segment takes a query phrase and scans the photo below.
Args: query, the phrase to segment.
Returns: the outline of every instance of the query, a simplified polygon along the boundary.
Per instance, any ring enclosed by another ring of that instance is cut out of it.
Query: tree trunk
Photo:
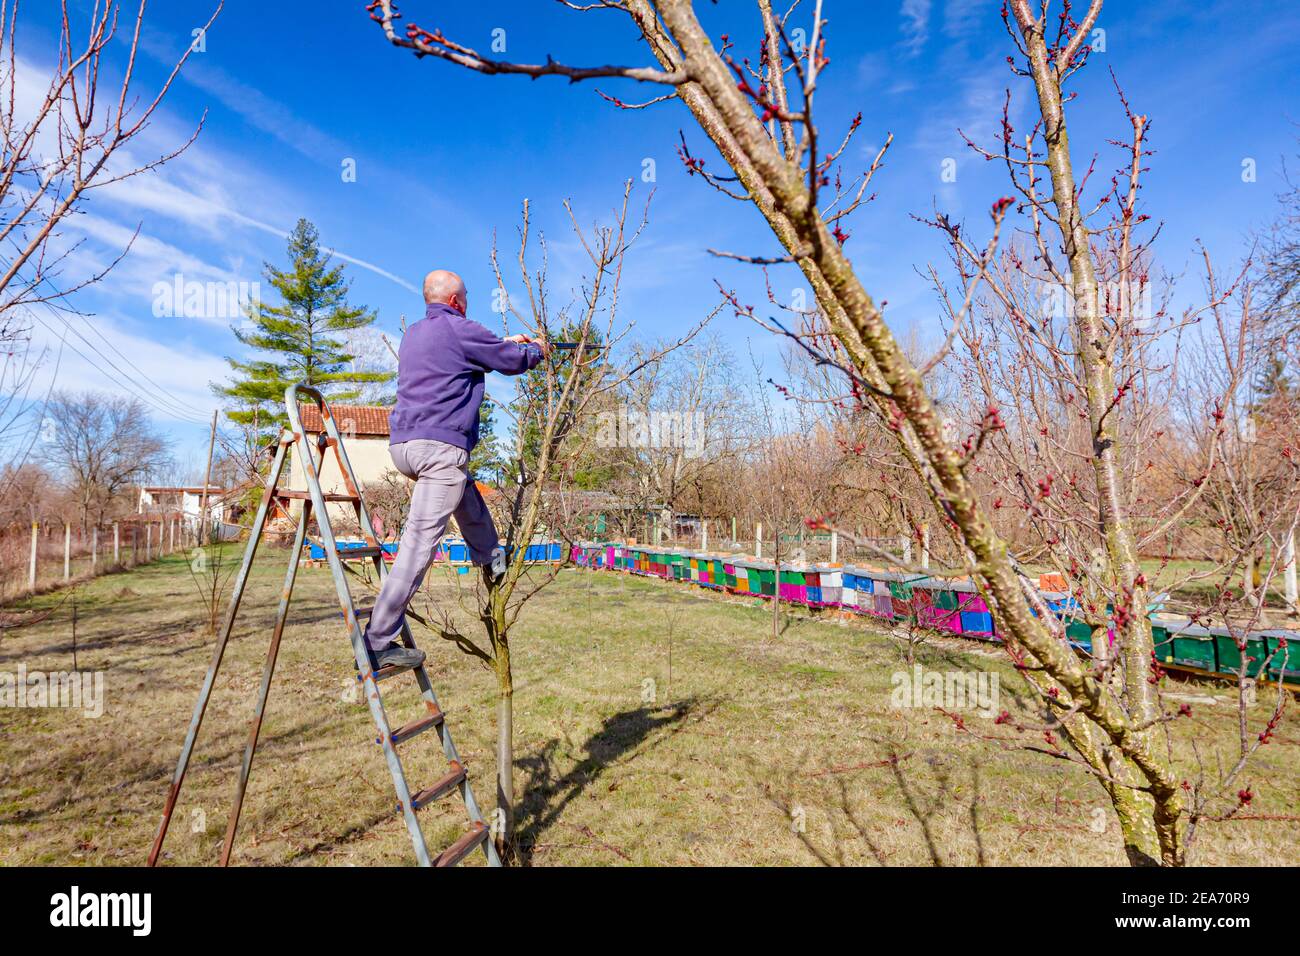
[[[514,844],[513,728],[513,689],[510,685],[510,676],[507,672],[504,676],[499,675],[500,681],[497,706],[497,795],[498,853],[503,861],[509,862],[513,858]]]
[[[498,689],[497,698],[496,790],[497,806],[493,822],[498,854],[503,862],[508,864],[515,859],[514,833],[513,738],[513,678],[508,633],[505,592],[500,585],[489,585],[486,613],[482,616],[488,628],[493,651],[492,666],[497,678]]]

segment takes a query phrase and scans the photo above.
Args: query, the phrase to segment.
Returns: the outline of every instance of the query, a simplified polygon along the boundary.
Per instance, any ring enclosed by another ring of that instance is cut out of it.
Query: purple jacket
[[[471,451],[478,441],[479,409],[483,398],[485,372],[494,371],[516,376],[536,366],[543,358],[538,346],[502,341],[483,326],[464,317],[445,304],[428,304],[425,318],[406,328],[399,349],[397,404],[390,417],[390,445],[417,439],[434,439]]]

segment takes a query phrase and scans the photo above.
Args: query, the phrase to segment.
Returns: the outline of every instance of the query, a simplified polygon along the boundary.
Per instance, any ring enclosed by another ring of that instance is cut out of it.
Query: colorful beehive
[[[976,637],[987,638],[993,635],[993,622],[991,613],[985,610],[963,610],[959,612],[962,633]]]
[[[1292,683],[1300,683],[1300,634],[1279,630],[1262,631],[1259,635],[1267,641],[1268,654],[1272,655],[1268,665],[1269,679]]]
[[[1254,632],[1243,636],[1244,649],[1238,645],[1238,638],[1226,628],[1217,627],[1209,629],[1214,641],[1217,660],[1217,669],[1222,672],[1235,674],[1240,672],[1243,658],[1246,662],[1246,675],[1253,678],[1259,676],[1263,668],[1267,654],[1267,639],[1261,632]]]
[[[740,594],[771,596],[779,592],[782,600],[814,606],[840,606],[881,618],[911,618],[928,628],[999,640],[988,608],[972,582],[963,578],[931,578],[907,572],[824,565],[782,567],[779,576],[771,563],[749,558],[727,558],[675,550],[650,549],[643,546],[588,542],[568,547],[567,556],[576,565],[593,569],[617,569],[679,581],[691,581]],[[1244,649],[1237,646],[1238,637],[1223,627],[1209,628],[1161,611],[1167,595],[1157,593],[1149,602],[1155,659],[1170,666],[1192,668],[1230,678],[1246,659],[1248,677],[1261,676],[1300,685],[1300,633],[1279,630],[1250,632],[1243,637]],[[1064,591],[1041,591],[1044,603],[1063,623],[1069,643],[1090,652],[1093,629],[1081,612],[1079,601]],[[440,545],[435,558],[452,564],[460,574],[471,571],[468,548],[461,539],[448,539]],[[532,542],[525,551],[528,560],[559,562],[566,553],[566,546],[556,542]],[[359,542],[339,542],[341,552],[363,545]],[[324,558],[319,547],[309,545],[312,558]],[[396,554],[397,544],[384,545],[385,555]],[[1114,641],[1113,628],[1106,628],[1110,642]]]
[[[1208,671],[1218,670],[1216,658],[1216,642],[1212,633],[1208,628],[1189,622],[1170,628],[1172,650],[1170,659],[1172,663]]]
[[[871,580],[855,567],[845,567],[842,572],[842,579],[841,602],[842,606],[863,612],[868,612],[872,603]]]
[[[944,608],[934,604],[918,607],[918,622],[924,626],[930,627],[935,629],[958,633],[962,633],[961,612],[954,608]]]
[[[821,575],[819,571],[805,568],[802,572],[804,577],[805,587],[804,597],[806,603],[810,606],[820,606],[822,602]]]
[[[796,603],[806,603],[806,586],[804,574],[800,571],[788,566],[784,566],[780,569],[778,595],[780,600]]]
[[[886,620],[892,620],[894,617],[893,599],[887,589],[882,591],[878,590],[873,594],[874,604],[874,615]]]
[[[820,580],[821,602],[822,606],[837,607],[843,604],[843,570],[832,566],[819,566],[818,571]]]

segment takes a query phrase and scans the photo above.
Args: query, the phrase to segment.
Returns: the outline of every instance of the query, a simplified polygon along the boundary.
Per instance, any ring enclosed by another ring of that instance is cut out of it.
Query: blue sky
[[[184,460],[197,460],[215,401],[208,386],[228,374],[222,356],[241,353],[226,321],[153,316],[153,287],[172,278],[257,281],[263,260],[283,262],[283,234],[303,215],[319,226],[323,242],[348,258],[354,300],[378,311],[378,325],[396,338],[400,315],[420,316],[419,279],[431,267],[456,268],[469,282],[473,317],[494,327],[488,250],[494,230],[513,247],[520,203],[527,196],[555,248],[554,279],[570,282],[579,263],[560,204],[569,197],[584,223],[609,213],[630,176],[643,200],[652,188],[641,180],[646,159],[655,161],[651,225],[629,263],[625,305],[645,338],[679,333],[716,304],[715,278],[756,303],[762,277],[751,267],[712,259],[709,246],[762,255],[777,251],[757,213],[688,177],[675,153],[679,129],[701,155],[711,155],[684,108],[673,102],[630,114],[603,101],[589,84],[478,75],[390,48],[357,2],[267,4],[230,0],[170,95],[140,154],[181,142],[207,110],[199,141],[164,169],[95,195],[71,234],[87,237],[74,267],[107,260],[138,225],[141,235],[127,261],[76,301],[111,346],[80,325],[97,349],[72,334],[57,371],[62,387],[119,389],[107,360],[131,371]],[[1166,270],[1188,273],[1183,296],[1196,296],[1195,241],[1202,240],[1225,269],[1240,259],[1251,234],[1274,216],[1285,157],[1296,157],[1300,115],[1300,6],[1248,1],[1197,3],[1111,1],[1100,19],[1106,45],[1075,85],[1081,96],[1070,113],[1076,163],[1084,166],[1095,150],[1108,171],[1119,157],[1105,139],[1123,136],[1125,123],[1106,69],[1114,69],[1136,110],[1151,116],[1152,169],[1144,189],[1148,211],[1166,223],[1156,252]],[[823,137],[835,138],[858,110],[864,123],[846,157],[846,174],[864,169],[889,131],[895,142],[875,184],[878,198],[855,217],[847,247],[862,278],[897,328],[936,332],[938,310],[916,270],[944,258],[939,236],[911,218],[937,208],[984,230],[990,203],[1008,192],[1004,171],[968,152],[956,130],[992,144],[1005,88],[1013,88],[1015,117],[1032,113],[1027,89],[1004,65],[1011,48],[993,0],[826,0],[832,62],[818,91]],[[401,6],[408,18],[487,52],[495,29],[504,29],[509,59],[645,64],[630,24],[615,12],[578,13],[544,1],[461,4],[409,0]],[[201,0],[150,5],[141,90],[158,81],[210,10]],[[754,49],[757,23],[750,3],[698,4],[711,34],[730,33],[741,49]],[[778,346],[760,330],[725,313],[715,326],[737,346],[771,362]],[[53,25],[31,8],[32,25],[19,54],[38,72],[47,64]],[[659,90],[611,82],[601,87],[629,101]],[[793,270],[773,276],[783,297],[798,285]],[[941,181],[945,158],[956,160],[956,182]],[[1253,159],[1257,181],[1243,182],[1242,163]],[[346,160],[355,160],[356,182],[343,181]]]

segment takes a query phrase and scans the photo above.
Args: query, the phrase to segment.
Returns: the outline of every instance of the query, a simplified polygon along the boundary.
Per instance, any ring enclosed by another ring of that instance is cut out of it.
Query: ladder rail
[[[274,490],[283,470],[287,454],[287,443],[283,434],[277,447],[268,482],[262,496],[250,535],[250,540],[234,584],[226,616],[197,700],[167,796],[161,822],[148,858],[148,866],[156,866],[185,777],[194,747],[243,596],[261,535],[272,503]]]
[[[391,729],[384,710],[362,631],[350,595],[315,462],[311,454],[298,410],[298,393],[305,393],[314,399],[321,411],[326,434],[337,440],[338,433],[323,397],[315,388],[298,383],[286,389],[286,405],[294,442],[303,448],[303,471],[312,502],[317,512],[318,529],[327,564],[333,577],[353,648],[363,692],[372,715],[397,794],[399,808],[405,820],[417,859],[421,866],[431,866],[428,848],[414,808],[404,770],[391,740]],[[344,472],[345,481],[355,481],[349,465]]]
[[[282,431],[221,630],[186,735],[168,793],[160,825],[148,858],[148,866],[156,866],[233,628],[290,449],[298,446],[307,487],[286,574],[256,705],[248,736],[222,851],[221,865],[228,865],[264,716],[301,554],[311,517],[315,516],[357,663],[357,677],[365,694],[419,865],[453,865],[476,846],[481,848],[490,866],[502,866],[493,839],[474,797],[467,774],[461,770],[456,790],[460,791],[472,829],[444,851],[431,858],[388,720],[331,524],[326,503],[344,498],[353,502],[366,542],[377,550],[371,555],[381,582],[388,570],[336,423],[323,396],[316,389],[299,382],[286,388],[285,397],[289,427]],[[313,453],[297,409],[300,394],[312,399],[320,410],[324,429],[318,441],[319,461]],[[325,495],[319,479],[329,447],[333,447],[349,495]],[[428,712],[441,716],[442,711],[423,664],[412,669]],[[444,719],[434,724],[450,767],[464,768]],[[416,647],[406,616],[402,619],[402,642],[409,647]]]
[[[394,780],[399,802],[421,865],[430,865],[427,846],[411,798],[411,794],[383,707],[376,680],[369,666],[369,655],[331,527],[315,463],[309,453],[304,455],[304,470],[307,474],[308,489],[318,510],[318,523],[325,552],[336,586],[356,657],[361,681],[379,733],[379,740]],[[286,408],[295,440],[308,445],[299,410],[299,396],[306,396],[316,404],[322,419],[321,462],[323,467],[327,447],[332,446],[347,493],[353,497],[359,523],[367,545],[378,546],[379,542],[361,494],[361,488],[346,452],[336,421],[325,399],[316,388],[297,382],[285,390]],[[413,670],[427,710],[432,713],[443,710],[422,663]],[[467,774],[458,788],[471,824],[487,826],[474,795]],[[435,728],[448,763],[463,764],[444,720]],[[494,840],[488,837],[481,845],[489,866],[501,866]],[[412,649],[416,646],[409,623],[403,615],[401,631],[402,644]],[[387,566],[381,554],[373,557],[380,582],[387,576]]]
[[[284,583],[281,593],[272,637],[268,650],[258,697],[241,766],[220,860],[222,866],[229,866],[229,861],[264,717],[273,675],[286,622],[299,562],[312,510],[309,502],[304,502],[289,559]]]

